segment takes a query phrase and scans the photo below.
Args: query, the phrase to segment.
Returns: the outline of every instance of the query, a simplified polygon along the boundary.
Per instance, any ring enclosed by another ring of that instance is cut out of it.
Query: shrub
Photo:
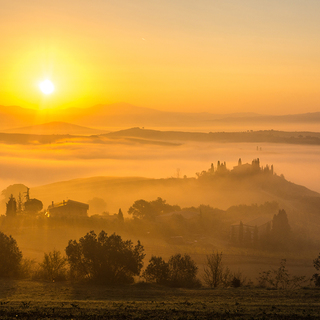
[[[20,273],[20,277],[23,278],[32,278],[33,274],[34,274],[35,270],[36,261],[32,259],[24,258],[21,260]]]
[[[247,282],[247,278],[243,276],[242,272],[241,271],[237,271],[239,272],[234,273],[232,277],[233,277],[231,281],[230,280],[230,285],[235,288],[244,286]]]
[[[314,281],[315,286],[320,287],[320,277],[319,273],[315,273],[312,277],[311,280]],[[313,260],[313,263],[316,270],[319,271],[320,269],[320,253],[317,258]]]
[[[16,277],[20,275],[22,256],[22,254],[17,245],[16,240],[12,238],[12,235],[8,236],[1,232],[0,233],[0,277]]]
[[[187,253],[183,257],[181,254],[177,254],[170,257],[168,263],[163,260],[162,257],[157,257],[153,256],[149,261],[149,264],[143,273],[143,276],[147,282],[154,282],[158,284],[166,285],[174,287],[183,287],[188,288],[201,287],[201,283],[199,279],[196,278],[198,268],[195,263]]]
[[[54,251],[47,254],[45,252],[44,256],[43,263],[39,263],[39,268],[37,272],[36,273],[35,278],[52,281],[62,281],[66,280],[67,276],[67,259],[61,255],[61,252],[59,251],[54,250]]]
[[[231,282],[231,286],[235,288],[240,287],[241,287],[241,280],[238,278],[234,276]]]
[[[263,271],[258,278],[259,285],[262,287],[269,287],[275,289],[294,289],[301,286],[301,284],[305,282],[305,276],[291,276],[286,268],[286,259],[282,259],[280,263],[280,267],[277,269],[271,269],[267,271]]]

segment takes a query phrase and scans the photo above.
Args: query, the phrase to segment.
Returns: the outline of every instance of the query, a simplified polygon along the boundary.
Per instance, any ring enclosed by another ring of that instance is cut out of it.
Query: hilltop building
[[[54,217],[87,217],[88,213],[89,205],[87,204],[71,200],[66,200],[68,201],[62,200],[64,201],[56,204],[53,202],[51,203],[53,204],[48,207],[46,214],[49,218],[51,216]]]
[[[262,172],[265,173],[271,173],[269,174],[273,175],[273,166],[272,164],[269,168],[269,165],[264,166],[266,167],[261,167],[260,164],[260,160],[259,158],[252,160],[252,162],[250,165],[249,163],[243,164],[241,158],[238,161],[238,165],[234,167],[233,168],[232,173],[238,175],[253,174]]]
[[[21,193],[19,193],[19,196],[17,201],[13,195],[12,193],[6,204],[6,216],[19,216],[25,214],[31,214],[35,215],[39,213],[43,208],[43,203],[39,200],[34,198],[30,198],[29,192],[30,188],[27,188],[27,191],[25,197],[26,201],[24,203],[22,199]]]
[[[228,170],[226,166],[226,162],[222,162],[218,161],[216,169],[212,163],[211,166],[206,172],[205,170],[200,173],[195,173],[200,178],[208,178],[213,177],[217,175],[225,175],[230,174],[236,176],[242,176],[258,174],[262,173],[267,174],[274,175],[273,165],[267,165],[264,167],[260,166],[260,160],[259,158],[252,160],[252,164],[246,163],[242,163],[242,159],[239,158],[237,166],[234,166],[232,170]]]

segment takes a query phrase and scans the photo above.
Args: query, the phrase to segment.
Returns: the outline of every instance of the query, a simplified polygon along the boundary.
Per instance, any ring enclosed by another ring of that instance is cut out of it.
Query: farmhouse
[[[71,200],[67,200],[60,203],[55,204],[54,201],[48,208],[46,214],[49,218],[49,216],[56,217],[85,217],[88,215],[87,212],[89,208],[89,205],[87,204]]]
[[[254,174],[264,172],[262,173],[272,174],[273,176],[273,166],[272,164],[269,168],[269,165],[264,166],[266,167],[261,167],[259,158],[252,160],[252,162],[250,165],[249,163],[243,164],[241,158],[238,161],[238,165],[233,167],[233,170],[231,170],[231,173],[237,175],[243,175]]]

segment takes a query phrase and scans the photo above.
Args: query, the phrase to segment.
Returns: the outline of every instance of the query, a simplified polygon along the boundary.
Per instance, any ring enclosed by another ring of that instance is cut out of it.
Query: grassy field
[[[129,286],[113,287],[104,287],[106,286],[65,283],[55,283],[11,280],[0,280],[0,319],[7,319],[315,319],[320,318],[320,290],[309,288],[289,291],[283,290],[271,290],[252,288],[209,289],[205,288],[192,290],[167,288],[141,283]]]

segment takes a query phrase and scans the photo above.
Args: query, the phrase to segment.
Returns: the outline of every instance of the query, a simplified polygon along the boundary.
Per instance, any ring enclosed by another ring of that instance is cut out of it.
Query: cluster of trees
[[[86,226],[91,229],[101,227],[118,232],[125,229],[133,235],[147,234],[152,237],[160,237],[169,242],[174,237],[179,236],[184,244],[199,243],[205,239],[220,239],[230,241],[230,245],[267,250],[281,250],[285,249],[300,250],[313,244],[292,232],[286,212],[279,209],[276,202],[267,202],[261,205],[247,205],[233,206],[226,210],[220,210],[209,206],[201,205],[197,207],[182,208],[178,205],[169,204],[159,196],[156,200],[148,201],[142,199],[135,201],[127,212],[134,218],[125,220],[122,210],[113,215],[105,214],[82,218],[73,218],[72,222],[78,226]],[[21,192],[17,202],[11,195],[7,204],[7,216],[14,216],[18,213],[35,213],[42,209],[42,202],[36,199],[30,199],[28,188],[22,184],[20,189],[26,188],[26,201],[22,203]],[[238,218],[245,216],[249,217],[266,216],[275,213],[274,217],[263,234],[257,227],[249,228],[240,223],[238,234],[230,233],[230,225]],[[52,227],[70,223],[69,217],[53,218],[47,222],[44,215],[42,219],[32,220],[35,215],[25,215],[23,226],[36,225],[40,228],[45,224]],[[8,197],[8,193],[13,191],[12,187],[17,192],[17,185],[8,187],[1,193]],[[98,205],[105,205],[104,201],[100,203],[101,199],[97,198],[91,200]],[[0,220],[0,225],[5,222],[8,226],[10,221],[3,216]],[[193,216],[187,218],[183,217],[184,212],[194,212]],[[165,217],[166,213],[174,213],[174,214]]]
[[[28,260],[23,261],[23,256],[16,242],[12,237],[0,232],[0,277],[19,277],[31,274],[33,279],[56,281],[62,280],[89,281],[108,285],[129,284],[134,282],[134,277],[141,275],[148,282],[166,286],[192,288],[201,287],[201,281],[197,278],[198,268],[194,260],[187,254],[183,255],[179,254],[172,255],[167,262],[161,257],[152,256],[146,268],[142,273],[144,255],[144,248],[139,241],[134,246],[131,240],[123,240],[119,235],[113,234],[109,236],[102,230],[97,236],[92,230],[78,241],[70,240],[66,248],[66,257],[56,250],[44,254],[43,261],[34,267],[35,263]],[[203,280],[206,285],[212,288],[221,287],[239,287],[247,283],[241,272],[233,273],[222,262],[222,252],[217,252],[207,256],[204,271]],[[262,272],[258,278],[259,286],[264,287],[271,287],[277,289],[287,289],[300,287],[306,281],[305,277],[291,276],[286,268],[286,260],[282,260],[278,269],[273,269]],[[320,275],[316,273],[311,277],[316,287],[320,286]],[[320,255],[313,261],[316,271],[320,270]]]
[[[200,234],[207,236],[228,240],[230,237],[230,225],[237,217],[248,216],[256,217],[260,215],[274,214],[279,208],[277,203],[266,203],[259,206],[255,205],[247,206],[234,206],[225,211],[214,208],[209,206],[201,205],[197,208],[193,207],[181,209],[180,205],[173,205],[169,204],[163,199],[159,197],[156,200],[148,201],[141,199],[135,201],[129,209],[128,214],[134,219],[127,219],[126,226],[133,234],[135,229],[145,226],[148,230],[149,234],[166,237],[181,236],[189,236],[192,234]],[[246,247],[250,247],[273,250],[279,248],[285,250],[289,243],[293,243],[292,234],[285,210],[280,210],[274,217],[264,235],[258,235],[256,230],[249,230],[240,223],[239,237],[233,238],[231,234],[231,243]],[[37,199],[31,199],[29,195],[29,190],[24,184],[16,184],[8,187],[2,191],[2,195],[7,199],[7,204],[6,216],[11,217],[21,213],[36,213],[43,209],[43,205],[41,201]],[[92,229],[104,222],[104,228],[111,227],[115,230],[121,230],[125,219],[120,208],[118,214],[110,215],[106,213],[85,218],[87,220],[78,218],[74,223],[89,225]],[[178,214],[172,216],[165,220],[156,218],[172,212],[177,212],[182,211],[193,211],[199,214],[190,219],[184,219],[183,216],[177,218]],[[104,200],[99,198],[94,198],[88,201],[95,211],[106,209],[106,204]],[[213,166],[209,169],[208,173],[214,173],[225,168],[225,164],[219,162],[216,171]],[[259,159],[253,160],[251,166],[260,169]],[[64,222],[62,218],[60,219],[53,219],[52,224]],[[300,248],[303,243],[302,239],[299,239]],[[241,158],[238,165],[242,166]],[[155,221],[158,226],[152,226]],[[19,193],[16,198],[12,195]],[[68,222],[65,216],[65,223],[69,223]],[[41,224],[42,220],[36,223]],[[29,215],[30,218],[35,215]]]
[[[243,164],[240,157],[238,161],[238,166],[231,170],[227,169],[226,162],[222,162],[218,161],[216,169],[212,163],[210,168],[201,172],[197,172],[196,175],[199,179],[206,179],[214,177],[223,175],[230,174],[234,176],[245,175],[250,175],[260,173],[269,174],[273,175],[274,171],[273,166],[266,165],[265,167],[260,167],[260,158],[253,159],[251,164]]]
[[[158,197],[156,200],[152,201],[147,201],[142,199],[140,200],[135,201],[128,211],[128,214],[133,216],[133,218],[153,220],[156,217],[163,214],[168,213],[175,211],[179,211],[182,209],[177,205],[170,205],[166,203],[166,200],[161,199],[163,198]]]
[[[78,241],[74,240],[70,240],[66,249],[66,253],[70,268],[70,275],[72,279],[81,280],[90,280],[101,283],[109,284],[132,283],[134,280],[134,276],[138,276],[143,266],[144,249],[140,242],[134,246],[131,240],[124,241],[119,235],[113,234],[109,236],[103,231],[97,236],[92,230]]]
[[[265,229],[259,233],[257,226],[253,227],[249,226],[245,227],[241,220],[239,226],[239,230],[236,238],[234,233],[231,234],[231,242],[246,247],[250,247],[268,249],[283,249],[287,248],[293,238],[292,237],[292,233],[286,211],[282,209],[278,211],[278,213],[274,214],[273,219],[267,224]]]
[[[170,257],[167,263],[160,257],[152,256],[147,266],[142,275],[147,282],[153,282],[162,285],[168,285],[174,287],[181,287],[194,288],[202,286],[201,282],[197,277],[198,267],[189,255],[176,254]],[[207,260],[204,269],[203,282],[208,286],[212,288],[221,287],[238,287],[243,286],[246,282],[246,278],[242,276],[242,272],[232,273],[229,268],[224,266],[222,262],[222,253],[217,252],[207,256]]]
[[[16,184],[10,186],[2,191],[2,195],[9,201],[6,204],[6,217],[14,217],[18,214],[22,213],[31,214],[35,214],[39,212],[43,209],[43,203],[39,200],[34,198],[30,198],[29,188],[22,184]],[[12,195],[17,193],[18,194],[17,198]]]
[[[133,283],[134,277],[139,275],[143,266],[143,260],[145,256],[143,247],[139,241],[134,247],[131,240],[124,241],[119,235],[113,234],[109,236],[102,230],[98,236],[92,230],[78,241],[74,240],[70,240],[66,248],[66,258],[60,252],[55,250],[49,253],[45,253],[43,261],[34,267],[34,262],[27,265],[34,270],[28,270],[34,279],[41,279],[53,281],[70,279],[80,281],[85,280],[107,284]],[[19,277],[27,274],[25,271],[26,264],[23,260],[22,254],[15,240],[11,237],[0,232],[0,277]]]
[[[175,254],[169,258],[168,262],[165,262],[162,257],[152,256],[150,260],[148,265],[144,271],[142,275],[144,279],[148,282],[153,282],[161,285],[165,285],[175,287],[184,287],[189,288],[200,287],[201,283],[197,276],[198,268],[192,258],[188,255]]]

